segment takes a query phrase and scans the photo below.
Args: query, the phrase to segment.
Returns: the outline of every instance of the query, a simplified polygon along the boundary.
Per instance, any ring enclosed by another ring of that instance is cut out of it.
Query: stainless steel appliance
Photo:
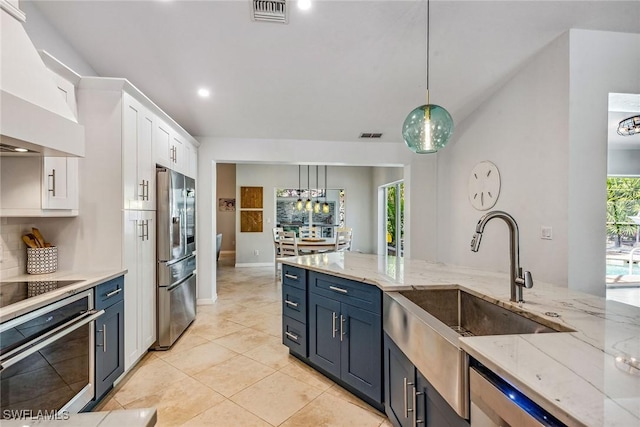
[[[470,398],[471,402],[470,423],[472,427],[562,427],[566,425],[527,397],[512,385],[478,362],[472,359],[469,372],[470,376]]]
[[[153,349],[167,350],[196,317],[196,285],[195,224],[195,180],[167,168],[157,168],[157,254],[158,258],[157,273],[158,296],[157,323],[157,341]]]
[[[0,418],[19,418],[45,412],[51,413],[65,411],[77,413],[94,398],[95,388],[94,376],[95,356],[95,319],[103,314],[105,310],[95,311],[93,290],[87,290],[43,307],[0,324]],[[47,282],[13,282],[0,284],[0,304],[3,308],[15,302],[75,283],[71,281],[51,281]]]

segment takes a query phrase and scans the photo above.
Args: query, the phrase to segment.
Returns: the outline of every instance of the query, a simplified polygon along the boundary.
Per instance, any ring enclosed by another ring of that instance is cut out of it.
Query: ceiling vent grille
[[[368,139],[380,139],[382,135],[382,133],[361,133],[359,137],[359,138]]]
[[[287,7],[286,0],[251,0],[252,4],[252,17],[254,21],[278,22],[287,23]]]

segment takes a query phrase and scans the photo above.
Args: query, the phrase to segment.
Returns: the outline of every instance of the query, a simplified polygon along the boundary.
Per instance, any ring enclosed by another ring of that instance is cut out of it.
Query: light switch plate
[[[552,240],[552,227],[550,226],[542,226],[541,229],[541,239],[550,240]]]

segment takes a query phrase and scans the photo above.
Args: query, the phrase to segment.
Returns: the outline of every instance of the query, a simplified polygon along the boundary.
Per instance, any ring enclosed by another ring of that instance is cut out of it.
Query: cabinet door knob
[[[298,307],[298,303],[293,302],[288,300],[285,300],[285,303],[290,306],[294,307]]]
[[[337,329],[336,325],[336,321],[338,317],[336,313],[334,311],[332,314],[332,337],[335,338],[336,336]]]
[[[287,336],[293,340],[297,342],[298,340],[298,336],[288,331],[286,331],[285,334]]]
[[[103,352],[107,353],[106,352],[107,350],[106,331],[106,324],[102,324],[103,328],[102,330],[98,330],[96,331],[102,333],[102,344],[97,344],[98,347],[103,347]]]
[[[345,334],[344,327],[344,323],[346,319],[346,317],[341,314],[340,317],[340,341],[343,341],[343,337]]]

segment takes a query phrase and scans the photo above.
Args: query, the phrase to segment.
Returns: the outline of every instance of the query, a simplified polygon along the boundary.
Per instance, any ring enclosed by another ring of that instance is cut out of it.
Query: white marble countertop
[[[93,287],[99,284],[120,276],[126,273],[126,268],[106,271],[59,271],[54,273],[33,275],[27,274],[5,278],[0,283],[0,290],[3,282],[33,281],[74,280],[78,280],[78,283],[32,297],[23,300],[0,309],[0,323],[14,318],[46,305]]]
[[[537,281],[532,289],[524,289],[525,304],[510,303],[509,279],[507,274],[494,273],[463,267],[383,256],[344,252],[280,258],[282,263],[375,285],[387,292],[424,288],[453,287],[462,289],[509,309],[515,309],[568,327],[576,331],[572,333],[557,333],[491,336],[460,338],[460,345],[463,350],[512,383],[548,411],[572,425],[640,427],[640,371],[623,362],[632,358],[640,361],[640,308]],[[556,313],[558,317],[548,316],[548,312]]]
[[[2,419],[2,427],[4,427],[85,427],[150,427],[155,426],[157,419],[157,412],[155,408],[142,408],[140,409],[120,410],[96,412],[91,412],[67,415],[63,414],[57,414],[57,420],[55,416],[40,415],[36,411],[30,414],[25,413],[22,419]]]

